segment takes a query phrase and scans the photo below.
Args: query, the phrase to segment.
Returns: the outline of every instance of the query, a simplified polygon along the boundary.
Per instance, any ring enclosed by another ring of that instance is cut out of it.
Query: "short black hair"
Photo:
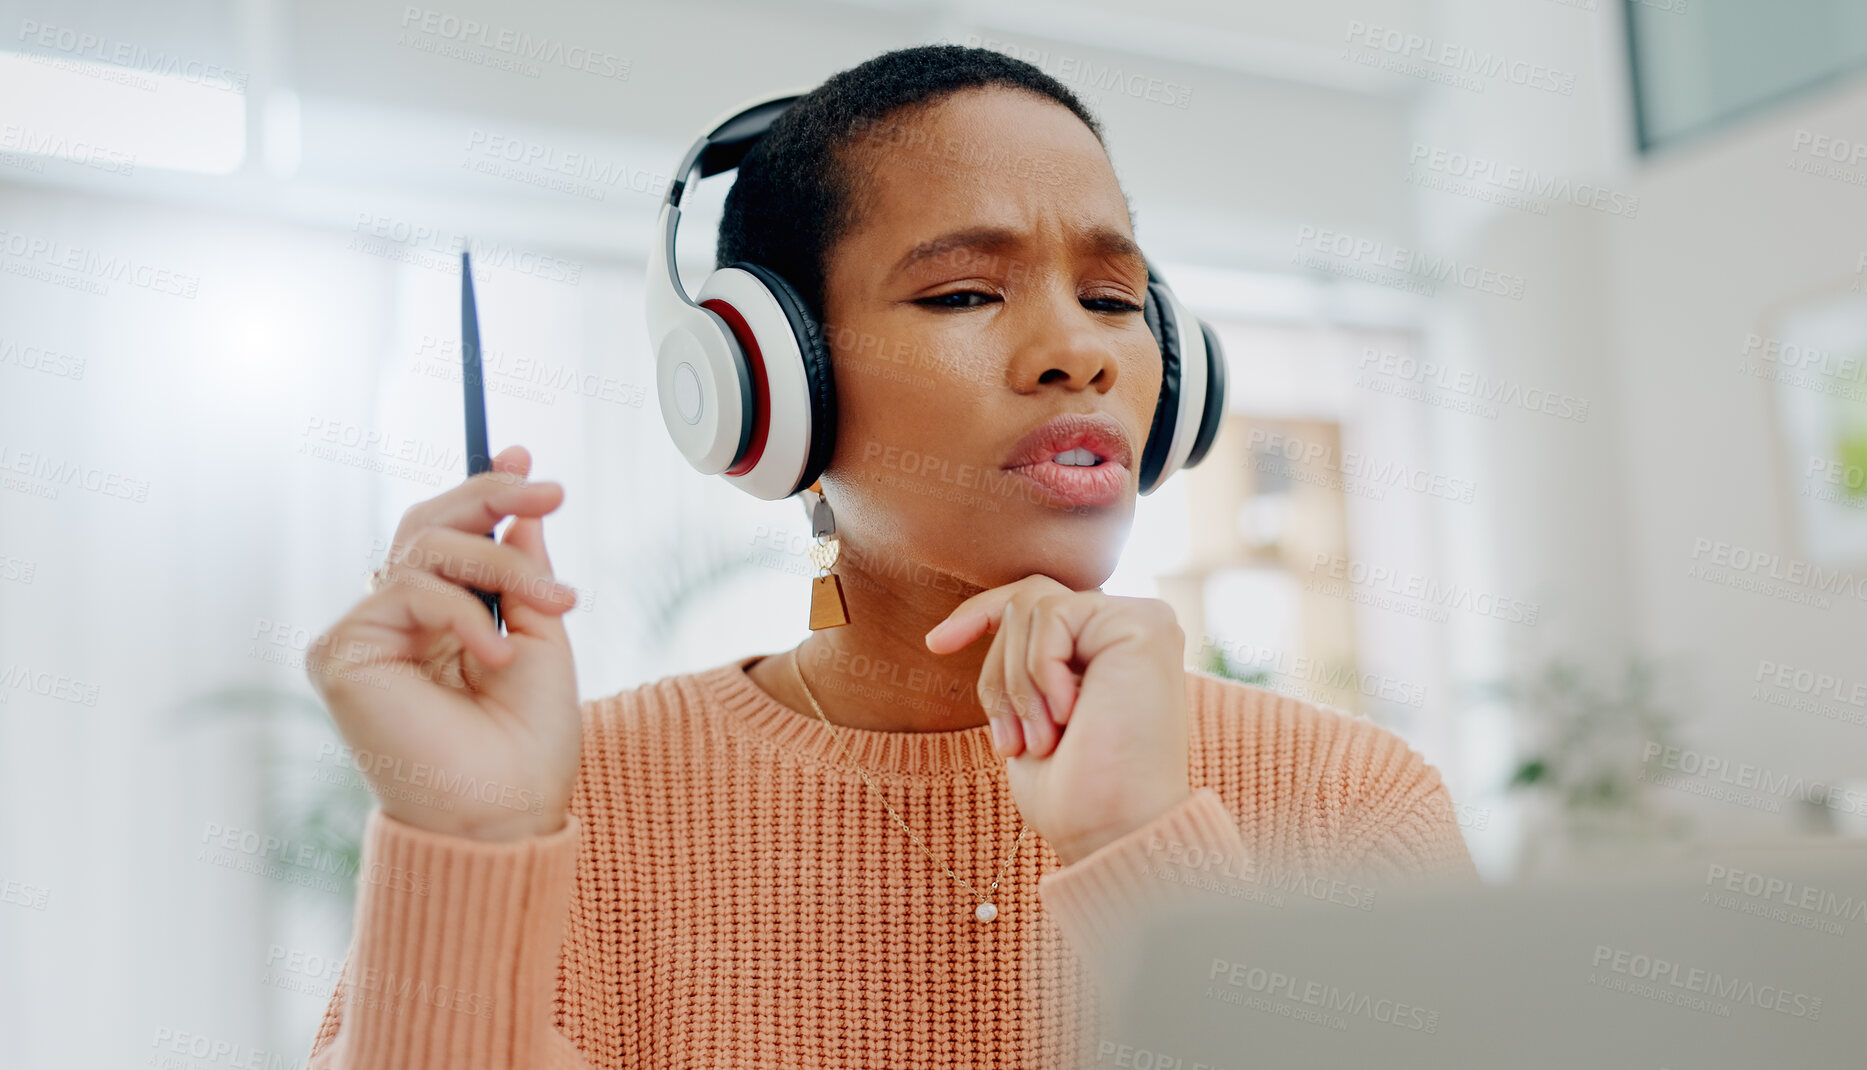
[[[726,199],[716,245],[716,268],[744,260],[774,270],[800,291],[813,317],[822,320],[824,275],[829,251],[854,223],[859,183],[840,153],[859,137],[885,130],[884,121],[901,110],[927,108],[956,91],[975,87],[1004,86],[1032,92],[1069,108],[1105,146],[1101,125],[1074,92],[1032,63],[990,49],[937,43],[894,50],[837,73],[789,106],[745,157]]]

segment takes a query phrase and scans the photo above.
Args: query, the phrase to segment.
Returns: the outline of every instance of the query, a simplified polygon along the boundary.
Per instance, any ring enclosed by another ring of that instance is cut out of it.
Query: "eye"
[[[963,309],[976,307],[987,302],[999,300],[998,296],[985,291],[971,290],[946,293],[916,300],[914,303],[930,307],[946,309]],[[977,301],[967,300],[978,297]]]
[[[1121,313],[1144,312],[1144,307],[1119,298],[1086,298],[1082,303],[1093,311]]]

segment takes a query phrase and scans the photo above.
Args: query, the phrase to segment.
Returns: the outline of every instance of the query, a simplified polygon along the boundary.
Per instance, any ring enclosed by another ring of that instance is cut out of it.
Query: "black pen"
[[[477,312],[468,253],[464,248],[461,255],[461,357],[467,451],[467,475],[471,477],[492,468],[488,440]],[[472,589],[492,614],[495,623],[503,634],[505,630],[500,611],[499,593]],[[495,538],[494,532],[488,531],[487,538]]]

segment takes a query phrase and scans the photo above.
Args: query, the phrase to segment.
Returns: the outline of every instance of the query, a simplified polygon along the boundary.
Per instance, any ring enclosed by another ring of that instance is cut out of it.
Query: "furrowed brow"
[[[902,257],[891,270],[890,278],[921,262],[950,255],[956,251],[993,252],[1014,246],[1020,240],[1017,232],[1005,227],[975,227],[953,231],[919,243]]]
[[[1132,239],[1117,231],[1103,227],[1094,227],[1087,236],[1086,244],[1091,251],[1099,255],[1113,259],[1131,259],[1144,274],[1146,269],[1146,259],[1141,249]]]
[[[889,274],[891,278],[923,261],[938,259],[962,251],[989,254],[1013,247],[1022,239],[1017,231],[1002,227],[975,227],[953,231],[919,243],[899,260]],[[1116,230],[1099,226],[1088,229],[1080,243],[1089,253],[1116,260],[1128,259],[1145,275],[1146,261],[1143,252],[1133,240]]]

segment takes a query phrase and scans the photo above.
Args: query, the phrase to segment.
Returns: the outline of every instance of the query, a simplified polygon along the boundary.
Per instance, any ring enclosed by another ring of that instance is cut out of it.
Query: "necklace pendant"
[[[998,915],[998,911],[994,903],[986,902],[979,905],[975,911],[975,916],[979,922],[992,922]]]

